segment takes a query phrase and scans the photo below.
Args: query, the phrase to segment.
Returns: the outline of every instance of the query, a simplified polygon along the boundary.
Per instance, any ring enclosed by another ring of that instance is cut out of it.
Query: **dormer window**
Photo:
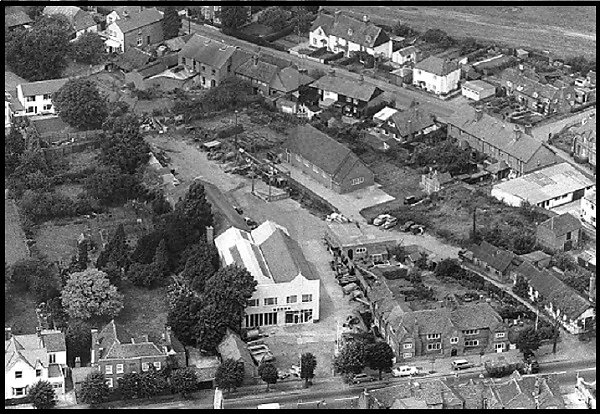
[[[348,35],[351,36],[352,36],[353,32],[352,28],[349,28],[348,31]]]
[[[366,36],[366,41],[370,43],[372,41],[372,37],[369,35]]]

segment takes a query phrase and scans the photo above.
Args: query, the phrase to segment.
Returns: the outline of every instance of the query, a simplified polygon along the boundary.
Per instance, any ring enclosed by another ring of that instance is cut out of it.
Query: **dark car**
[[[244,220],[246,224],[249,228],[253,230],[254,229],[258,227],[258,223],[252,219],[248,217],[244,217]]]
[[[530,373],[534,374],[538,373],[540,368],[539,363],[536,356],[533,351],[526,351],[524,354],[524,361],[527,365],[527,369]]]
[[[233,208],[238,214],[242,215],[243,213],[243,209],[241,209],[241,208],[237,206],[233,206]]]
[[[352,384],[360,384],[366,382],[371,382],[375,381],[375,378],[366,374],[362,373],[361,374],[357,374],[353,376],[352,381],[351,379]]]
[[[404,202],[405,205],[411,205],[416,203],[420,201],[422,199],[416,196],[412,195],[410,196],[405,197]]]

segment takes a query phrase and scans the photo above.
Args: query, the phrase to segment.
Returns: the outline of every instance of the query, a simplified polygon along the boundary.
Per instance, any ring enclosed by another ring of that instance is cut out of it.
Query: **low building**
[[[66,84],[69,79],[65,78],[57,79],[18,84],[17,88],[17,97],[19,101],[24,108],[24,115],[28,116],[50,114],[55,114],[56,112],[52,100],[52,95],[57,92],[60,88]]]
[[[221,358],[221,362],[232,359],[244,365],[244,378],[242,384],[245,385],[253,385],[258,383],[259,376],[258,373],[258,368],[246,343],[242,341],[239,335],[227,328],[225,335],[217,347],[217,351]]]
[[[309,125],[298,125],[284,145],[284,160],[297,168],[326,187],[338,193],[346,193],[374,185],[374,173],[349,149],[339,142],[313,127]]]
[[[400,65],[415,64],[417,60],[418,49],[414,46],[408,46],[395,51],[391,54],[391,61]]]
[[[490,174],[493,181],[498,181],[508,177],[510,173],[511,169],[509,165],[503,160],[501,160],[486,166],[484,169],[486,171]]]
[[[417,107],[411,107],[404,111],[396,111],[390,115],[386,122],[382,122],[378,126],[374,128],[374,131],[386,138],[391,138],[399,142],[404,142],[418,140],[423,137],[439,128],[433,115],[424,111]]]
[[[595,172],[596,162],[596,118],[595,113],[581,120],[581,123],[571,128],[569,132],[574,135],[572,152],[573,150],[573,156],[576,161],[590,164]]]
[[[376,262],[381,262],[390,258],[390,251],[398,245],[398,239],[393,234],[383,233],[372,234],[365,229],[359,227],[354,223],[342,223],[332,222],[327,225],[325,238],[333,251],[352,260],[366,259]]]
[[[18,11],[9,14],[5,14],[5,28],[9,31],[20,29],[25,29],[30,27],[33,21],[24,11]]]
[[[563,400],[559,382],[556,374],[544,375],[522,375],[515,371],[509,378],[492,381],[485,381],[484,397],[485,404],[484,408],[491,409],[564,409],[565,405]]]
[[[97,329],[92,329],[91,364],[104,374],[109,388],[117,388],[119,379],[127,373],[135,372],[139,373],[148,371],[151,364],[157,371],[167,367],[169,357],[175,359],[180,367],[186,367],[185,349],[172,333],[170,327],[166,327],[164,332],[160,338],[149,338],[148,334],[136,338],[121,326],[117,324],[112,319],[99,333]]]
[[[43,10],[43,14],[49,16],[59,15],[65,17],[73,27],[73,31],[71,40],[74,40],[86,33],[98,33],[98,25],[91,14],[92,13],[87,12],[76,6],[61,5],[59,6],[46,6]]]
[[[320,288],[320,278],[307,261],[298,243],[291,238],[287,230],[273,222],[267,221],[250,232],[231,227],[215,239],[215,244],[224,265],[236,264],[247,269],[258,283],[256,290],[247,304],[243,326],[247,328],[315,322],[319,320]]]
[[[488,83],[480,80],[466,81],[462,86],[462,95],[470,99],[475,101],[479,101],[484,99],[495,95],[495,87]]]
[[[445,95],[457,89],[459,84],[461,72],[459,65],[455,62],[446,60],[435,56],[430,57],[417,63],[414,68],[412,84],[425,90],[433,93],[437,95]]]
[[[188,359],[187,366],[195,372],[199,383],[213,386],[217,370],[221,364],[219,358],[216,356],[204,356],[199,349],[192,347],[186,347],[187,361]]]
[[[514,179],[494,185],[490,194],[497,199],[509,205],[516,207],[520,206],[525,202],[542,208],[549,209],[581,199],[584,195],[586,190],[590,190],[594,186],[594,182],[588,178],[567,162],[550,166]]]
[[[136,47],[131,47],[124,52],[112,58],[110,62],[107,65],[107,69],[111,71],[119,71],[125,75],[130,72],[142,68],[150,63],[153,58],[152,54]]]
[[[475,150],[492,158],[496,161],[505,161],[510,167],[514,175],[521,175],[556,163],[558,158],[553,150],[539,140],[533,137],[529,127],[524,128],[495,118],[485,114],[481,110],[477,110],[472,114],[464,113],[453,116],[447,119],[447,126],[448,136],[456,140],[461,145],[466,145]]]
[[[104,32],[100,33],[106,38],[105,43],[108,53],[122,53],[133,47],[142,48],[164,41],[163,25],[162,27],[163,14],[155,8],[148,8],[133,14],[123,13],[122,18],[116,20],[109,24]]]
[[[461,409],[466,408],[465,405],[466,400],[455,388],[450,386],[445,379],[437,378],[431,379],[415,379],[405,380],[398,384],[368,391],[366,390],[359,396],[357,405],[359,409],[412,409],[416,410],[421,409]]]
[[[125,78],[124,80],[126,84],[133,83],[136,89],[140,90],[144,90],[148,89],[151,85],[148,81],[153,77],[167,70],[167,67],[162,61],[156,60],[140,68],[135,69],[125,74]]]
[[[67,372],[67,362],[65,338],[63,333],[59,331],[38,329],[37,334],[19,335],[13,335],[10,327],[5,329],[5,399],[17,399],[26,397],[31,387],[38,381],[48,381],[52,386],[57,396],[61,397],[66,393],[65,384]]]
[[[581,218],[584,222],[588,223],[595,228],[596,226],[596,192],[595,187],[591,190],[587,191],[581,201]]]
[[[516,255],[509,251],[497,247],[483,240],[479,245],[476,245],[471,248],[473,260],[473,262],[476,266],[480,266],[492,275],[492,277],[502,282],[506,282],[510,280],[510,272],[515,266]]]
[[[540,250],[535,251],[527,254],[519,255],[519,258],[530,263],[535,266],[541,269],[546,268],[550,266],[552,256]]]
[[[536,240],[537,244],[551,251],[567,251],[571,250],[577,246],[581,237],[582,231],[582,225],[578,218],[569,213],[565,213],[551,218],[539,224],[536,230]]]
[[[439,174],[437,170],[433,170],[428,173],[421,176],[420,186],[426,194],[430,195],[441,190],[445,186],[453,181],[452,176],[447,172]]]

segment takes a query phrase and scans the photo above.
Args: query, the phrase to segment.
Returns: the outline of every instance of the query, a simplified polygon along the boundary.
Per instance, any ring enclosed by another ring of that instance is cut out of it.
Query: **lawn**
[[[5,200],[5,259],[6,263],[11,264],[19,260],[29,256],[29,251],[25,239],[25,235],[20,224],[19,216],[17,208],[13,200]]]
[[[160,336],[164,331],[167,320],[168,306],[166,298],[167,292],[167,287],[156,288],[152,290],[136,287],[125,283],[121,290],[124,295],[124,308],[115,320],[119,324],[121,324],[128,332],[137,337],[146,334],[150,336]]]

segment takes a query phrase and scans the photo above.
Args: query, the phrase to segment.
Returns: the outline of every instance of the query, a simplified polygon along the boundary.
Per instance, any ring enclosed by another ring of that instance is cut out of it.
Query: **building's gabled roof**
[[[540,250],[537,250],[527,254],[519,255],[519,257],[523,259],[532,263],[536,263],[545,260],[550,260],[551,256],[551,255],[547,254]]]
[[[75,6],[62,5],[60,6],[46,6],[43,11],[43,14],[48,15],[61,15],[66,17],[73,26],[76,32],[79,31],[84,30],[97,25],[91,14]]]
[[[333,24],[334,20],[333,16],[328,14],[320,13],[317,17],[313,22],[310,29],[311,32],[315,31],[317,28],[321,27],[325,33],[328,35]]]
[[[153,342],[144,342],[142,343],[114,343],[108,351],[103,355],[102,359],[124,359],[144,357],[163,356],[166,354],[158,348]]]
[[[145,26],[159,22],[163,19],[163,15],[155,8],[149,8],[143,10],[128,17],[123,17],[112,24],[116,24],[123,33],[127,33]]]
[[[205,64],[215,68],[221,69],[232,57],[236,49],[235,47],[200,35],[194,34],[184,45],[179,52],[179,55],[187,58],[191,58],[202,64]]]
[[[295,68],[290,66],[279,71],[271,82],[270,88],[285,93],[296,91],[301,86],[310,84],[315,80],[311,77],[300,72]]]
[[[431,114],[425,112],[418,108],[410,108],[405,111],[398,111],[391,115],[391,118],[400,136],[405,137],[409,136],[414,133],[418,133],[429,127],[435,125],[435,117]]]
[[[400,49],[396,52],[402,56],[408,56],[414,53],[418,53],[418,49],[414,46],[411,45]]]
[[[329,76],[324,76],[312,83],[311,86],[317,89],[340,94],[360,101],[367,102],[374,98],[377,93],[380,89],[374,85],[368,82],[328,75]]]
[[[438,76],[445,76],[455,71],[460,70],[457,62],[451,61],[434,56],[429,57],[419,62],[415,65],[415,69],[434,74]]]
[[[486,263],[491,267],[501,272],[505,272],[515,257],[514,253],[494,246],[483,240],[478,246],[476,245],[471,249],[473,253],[474,257]]]
[[[333,23],[328,29],[327,34],[335,36],[360,45],[365,47],[372,48],[380,45],[390,40],[381,27],[370,22],[366,22],[341,13],[333,17]]]
[[[143,6],[139,5],[134,6],[130,5],[125,5],[127,6],[118,6],[113,9],[113,13],[114,12],[120,17],[118,18],[123,18],[125,14],[131,15],[135,15],[143,10]]]
[[[249,366],[255,365],[254,361],[246,343],[242,341],[239,335],[227,328],[226,334],[217,347],[217,349],[223,361],[227,359],[232,359],[236,361],[242,361]]]
[[[483,329],[488,328],[492,330],[502,323],[502,319],[494,309],[488,303],[475,303],[477,304],[459,306],[451,312],[451,318],[454,324],[457,328],[462,330],[479,329]]]
[[[17,86],[17,85],[22,84],[29,83],[24,79],[12,72],[8,71],[5,70],[5,92],[8,92],[12,94],[15,94],[14,96],[16,96],[15,91]]]
[[[9,28],[9,29],[14,27],[19,26],[30,24],[34,21],[23,11],[16,11],[15,13],[5,14],[5,28]]]
[[[139,49],[135,47],[130,47],[123,53],[119,55],[113,62],[114,65],[126,72],[132,71],[136,69],[140,68],[144,66],[149,62],[152,57],[152,55]]]
[[[167,70],[167,66],[160,60],[152,62],[141,68],[136,71],[141,75],[143,79],[146,79],[156,75],[166,70]]]
[[[19,335],[13,335],[9,340],[5,340],[5,371],[10,369],[16,363],[21,360],[35,369],[36,365],[40,364],[45,367],[48,367],[48,352],[62,352],[66,351],[65,338],[63,333],[59,331],[49,330],[42,330],[39,334]]]
[[[502,80],[511,82],[516,90],[526,95],[535,98],[543,98],[551,100],[564,98],[563,91],[569,89],[571,91],[572,87],[568,85],[563,85],[559,87],[553,85],[540,83],[539,81],[528,76],[526,76],[525,72],[521,73],[519,70],[512,68],[508,68],[503,71],[502,76]]]
[[[549,230],[553,232],[557,238],[571,232],[576,231],[582,228],[582,225],[579,219],[569,213],[563,213],[563,214],[549,218],[549,219],[539,224],[538,228],[544,228]]]
[[[52,94],[58,91],[69,79],[67,78],[63,78],[59,79],[56,79],[39,81],[21,84],[21,88],[24,96],[37,96],[47,94]]]
[[[495,86],[492,85],[484,81],[480,80],[471,80],[473,81],[468,81],[464,83],[464,86],[477,92],[491,91],[495,91]]]
[[[269,85],[273,82],[280,69],[277,65],[266,62],[255,56],[252,58],[241,64],[235,69],[235,73],[266,84]]]
[[[169,48],[169,50],[176,52],[180,51],[190,39],[194,36],[196,36],[196,34],[192,33],[187,34],[170,39],[164,41],[163,44]]]

